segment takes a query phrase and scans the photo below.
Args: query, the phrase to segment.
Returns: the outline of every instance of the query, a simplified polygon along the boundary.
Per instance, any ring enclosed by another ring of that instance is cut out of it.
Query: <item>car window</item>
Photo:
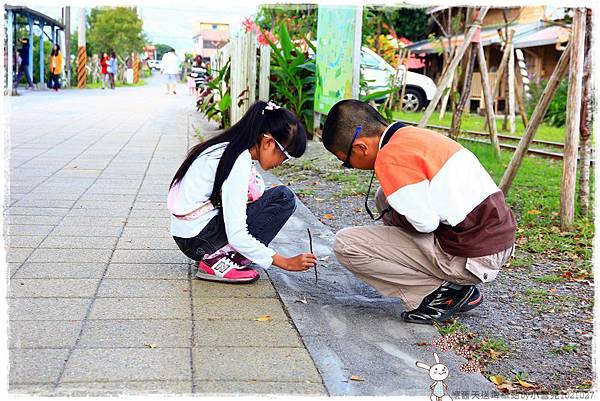
[[[362,56],[361,60],[361,64],[368,68],[377,68],[379,67],[379,63],[377,59],[370,54],[366,52],[362,51],[364,52],[361,52]]]

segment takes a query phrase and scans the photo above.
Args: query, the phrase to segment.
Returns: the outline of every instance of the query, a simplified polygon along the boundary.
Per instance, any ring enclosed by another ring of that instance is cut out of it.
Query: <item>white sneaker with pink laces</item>
[[[196,277],[203,280],[230,283],[251,283],[255,281],[259,278],[259,274],[255,270],[241,265],[235,262],[227,255],[222,255],[211,259],[206,259],[199,262]]]

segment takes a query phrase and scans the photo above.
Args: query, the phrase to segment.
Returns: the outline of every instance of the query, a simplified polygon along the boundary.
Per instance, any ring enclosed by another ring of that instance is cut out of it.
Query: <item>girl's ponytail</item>
[[[265,110],[267,103],[263,101],[256,101],[238,122],[221,134],[190,149],[186,158],[177,171],[171,183],[171,187],[178,183],[185,175],[190,167],[200,154],[210,147],[220,143],[229,143],[220,160],[216,171],[213,189],[209,200],[218,208],[221,204],[221,189],[224,182],[227,178],[235,162],[242,152],[246,151],[259,142],[261,134],[268,132],[280,143],[285,147],[287,152],[294,157],[300,157],[305,151],[307,138],[305,129],[297,117],[286,109]]]

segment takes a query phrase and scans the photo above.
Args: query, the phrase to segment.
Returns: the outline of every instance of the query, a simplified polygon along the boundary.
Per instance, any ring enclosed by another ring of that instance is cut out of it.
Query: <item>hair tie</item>
[[[280,109],[280,106],[279,106],[273,102],[274,101],[269,100],[263,110],[262,113],[264,115],[265,110],[273,111],[274,110]]]

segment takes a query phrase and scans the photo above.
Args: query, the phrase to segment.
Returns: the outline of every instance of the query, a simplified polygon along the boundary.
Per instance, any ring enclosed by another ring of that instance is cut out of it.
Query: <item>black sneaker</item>
[[[476,287],[472,285],[468,285],[464,286],[448,282],[444,282],[437,290],[425,297],[417,309],[410,311],[402,312],[401,317],[407,322],[421,324],[431,324],[435,321],[440,323],[448,319],[461,309],[464,305],[468,303]]]
[[[464,304],[463,305],[458,312],[466,312],[471,310],[478,306],[482,303],[483,299],[483,295],[477,287],[474,287],[474,290],[468,301]]]

